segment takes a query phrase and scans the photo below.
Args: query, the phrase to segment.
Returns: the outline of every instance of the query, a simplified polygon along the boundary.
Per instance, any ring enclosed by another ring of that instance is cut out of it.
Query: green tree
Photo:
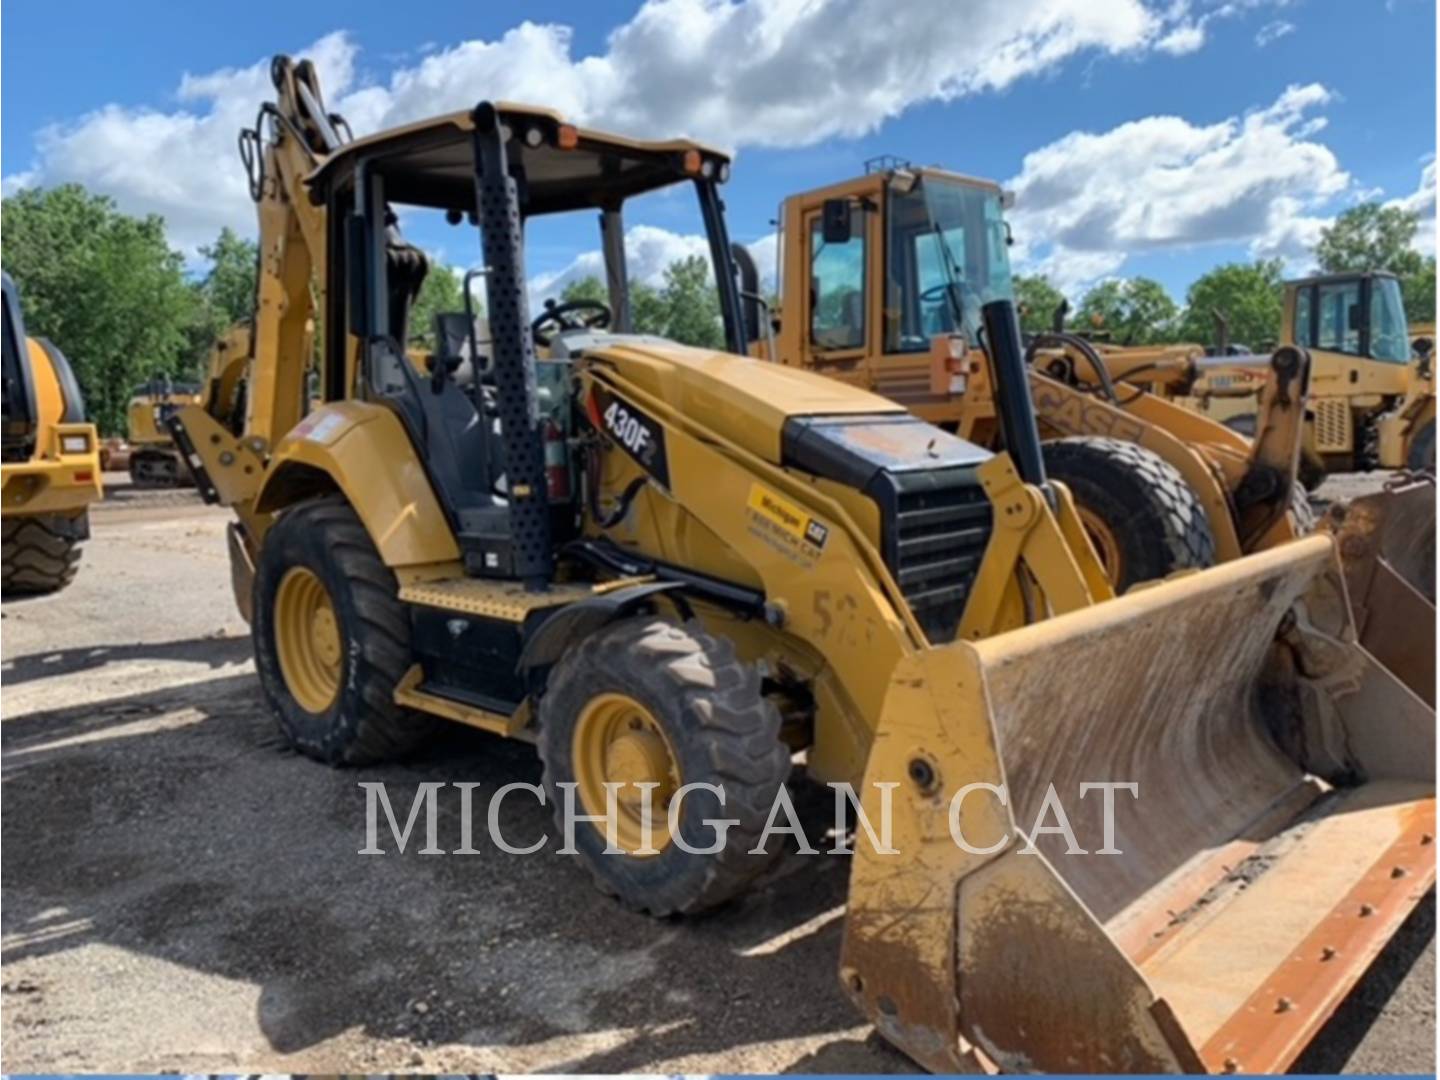
[[[700,347],[718,349],[725,347],[717,290],[711,275],[709,261],[702,256],[693,255],[670,264],[665,271],[661,295],[666,315],[666,336],[680,343]]]
[[[596,301],[609,304],[608,291],[604,283],[597,277],[592,274],[585,277],[574,280],[567,284],[560,295],[560,302],[567,303],[578,301]]]
[[[1086,294],[1075,317],[1076,323],[1085,329],[1098,328],[1109,332],[1114,341],[1125,344],[1148,344],[1166,341],[1172,336],[1178,311],[1177,305],[1159,282],[1143,277],[1126,279],[1110,279],[1095,286]]]
[[[463,274],[451,267],[437,262],[431,264],[409,313],[408,334],[410,342],[432,349],[435,345],[434,330],[434,318],[437,313],[464,311]],[[478,297],[472,304],[472,310],[480,311]]]
[[[1400,278],[1407,316],[1411,321],[1431,321],[1435,318],[1434,281],[1434,258],[1422,256],[1413,246],[1419,222],[1418,214],[1398,207],[1369,202],[1350,208],[1323,230],[1314,250],[1315,261],[1323,272],[1332,273],[1384,270],[1394,273]]]
[[[1016,303],[1019,308],[1022,330],[1028,333],[1041,333],[1052,329],[1054,313],[1065,298],[1045,275],[1016,275],[1013,279]]]
[[[140,219],[120,213],[112,199],[91,194],[77,184],[53,188],[22,190],[0,203],[0,257],[19,286],[28,332],[54,340],[72,362],[91,415],[106,433],[123,431],[126,406],[133,386],[157,374],[181,376],[193,372],[192,331],[202,316],[199,293],[185,278],[182,257],[166,243],[163,220],[154,214]]]
[[[1388,270],[1401,275],[1417,271],[1424,260],[1411,246],[1418,224],[1418,215],[1400,208],[1367,202],[1346,210],[1322,231],[1313,253],[1319,268],[1326,273],[1354,272],[1368,270]]]
[[[673,263],[665,269],[663,284],[658,288],[636,279],[628,284],[632,326],[635,333],[658,335],[685,344],[711,348],[724,348],[718,296],[707,260],[701,256],[691,256]],[[598,277],[590,275],[568,283],[560,294],[560,301],[594,300],[609,304],[608,290]]]
[[[256,242],[241,237],[228,227],[224,227],[212,245],[200,248],[200,254],[211,263],[210,269],[200,283],[201,292],[207,304],[223,322],[223,329],[235,323],[252,319],[256,297],[258,250]]]
[[[1436,258],[1431,256],[1424,259],[1416,271],[1401,278],[1401,284],[1407,318],[1411,323],[1434,322],[1436,317]]]
[[[1216,335],[1215,316],[1217,312],[1228,320],[1230,341],[1258,348],[1277,340],[1281,321],[1283,262],[1279,259],[1221,265],[1207,272],[1193,282],[1187,292],[1186,307],[1179,325],[1179,339],[1204,345],[1211,343]]]

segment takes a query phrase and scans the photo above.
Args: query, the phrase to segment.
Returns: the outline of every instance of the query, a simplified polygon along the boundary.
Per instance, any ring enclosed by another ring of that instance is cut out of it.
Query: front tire
[[[1065,483],[1073,494],[1078,512],[1097,549],[1108,576],[1119,593],[1140,582],[1159,579],[1178,571],[1213,566],[1216,560],[1214,537],[1200,501],[1177,470],[1154,453],[1134,443],[1099,437],[1070,437],[1042,444],[1046,470],[1050,477]]]
[[[284,514],[265,536],[255,574],[252,633],[258,670],[265,698],[289,743],[301,753],[332,765],[360,765],[401,757],[416,749],[436,727],[435,719],[403,708],[393,701],[395,688],[412,663],[409,622],[393,573],[385,566],[354,510],[339,497],[329,497],[300,504]]]
[[[782,846],[773,840],[763,853],[752,854],[790,767],[790,753],[780,739],[780,717],[774,705],[762,695],[759,672],[740,662],[730,641],[710,635],[693,622],[682,625],[652,617],[636,617],[613,623],[579,643],[555,665],[539,709],[538,749],[544,768],[543,785],[562,837],[565,829],[563,784],[573,783],[576,813],[604,814],[603,782],[622,783],[617,800],[617,841],[626,854],[607,854],[603,824],[575,822],[575,845],[599,888],[630,907],[657,916],[697,913],[736,896],[778,856]],[[704,782],[723,788],[724,801],[705,789],[686,792],[678,815],[678,833],[692,849],[716,845],[716,830],[705,819],[733,819],[717,852],[697,855],[682,850],[668,833],[667,797],[684,784]],[[656,782],[652,846],[658,854],[637,855],[640,813],[636,782]]]
[[[6,519],[0,526],[3,569],[0,573],[0,591],[7,597],[37,596],[55,593],[69,585],[75,577],[81,556],[80,542],[89,536],[87,513],[74,516],[47,514]]]

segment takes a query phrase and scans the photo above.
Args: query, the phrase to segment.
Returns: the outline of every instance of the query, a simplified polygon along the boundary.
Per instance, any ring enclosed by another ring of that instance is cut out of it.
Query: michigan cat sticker
[[[594,388],[590,401],[590,418],[593,424],[601,430],[643,469],[664,487],[669,488],[668,458],[666,448],[664,428],[640,409],[597,384]]]
[[[750,532],[792,560],[804,566],[813,565],[823,549],[828,538],[828,526],[811,516],[808,512],[780,494],[759,483],[752,483],[747,502]]]

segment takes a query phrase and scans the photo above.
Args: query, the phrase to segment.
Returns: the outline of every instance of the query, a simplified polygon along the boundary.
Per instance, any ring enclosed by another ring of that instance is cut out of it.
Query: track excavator
[[[931,1070],[1274,1071],[1291,1063],[1434,881],[1434,723],[1430,710],[1357,643],[1333,540],[1317,535],[1115,597],[1064,484],[1046,475],[1013,305],[1001,297],[981,309],[1006,450],[994,453],[861,388],[746,356],[745,316],[720,193],[731,168],[726,155],[689,140],[637,141],[574,125],[547,109],[493,102],[357,139],[326,108],[311,64],[275,59],[275,93],[241,141],[260,220],[261,271],[240,431],[191,405],[169,424],[206,497],[234,509],[229,543],[237,600],[250,619],[262,695],[294,748],[334,766],[380,761],[414,749],[445,719],[535,744],[558,827],[575,808],[577,864],[621,904],[656,915],[697,913],[745,892],[780,854],[767,820],[801,759],[809,781],[850,783],[878,832],[856,827],[840,977],[847,994],[885,1037]],[[726,349],[698,349],[630,332],[623,215],[636,197],[689,190],[698,205],[714,267]],[[436,348],[420,363],[407,353],[408,316],[428,262],[398,229],[428,210],[477,235],[484,304],[436,316]],[[569,214],[598,223],[609,297],[530,310],[525,262],[528,229],[558,230]],[[1040,816],[1050,791],[1072,806],[1077,855]],[[308,393],[303,334],[319,302],[318,400]]]
[[[998,397],[980,341],[982,306],[993,299],[1013,299],[1005,193],[995,184],[948,171],[885,159],[859,177],[789,196],[782,204],[778,244],[782,252],[778,310],[765,315],[752,265],[745,268],[751,353],[871,390],[903,404],[914,414],[992,449],[1002,444]],[[1308,358],[1303,349],[1284,348],[1261,361],[1258,430],[1253,439],[1165,399],[1195,382],[1203,363],[1200,348],[1117,348],[1056,328],[1025,343],[1030,393],[1038,418],[1048,474],[1070,485],[1083,521],[1111,579],[1122,592],[1135,584],[1286,543],[1314,526],[1307,502],[1294,481],[1307,390]]]
[[[51,594],[69,586],[78,569],[82,542],[89,538],[88,506],[102,497],[99,440],[95,426],[86,421],[83,397],[65,354],[47,339],[27,337],[17,288],[8,274],[3,274],[3,456],[0,460],[0,522],[3,526],[3,571],[0,586],[5,598]]]

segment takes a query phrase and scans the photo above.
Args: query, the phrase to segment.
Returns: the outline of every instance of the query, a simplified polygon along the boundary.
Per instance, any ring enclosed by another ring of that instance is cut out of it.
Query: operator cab
[[[1285,338],[1313,350],[1361,357],[1386,363],[1406,364],[1412,361],[1411,344],[1399,279],[1387,271],[1322,275],[1289,283],[1287,317],[1294,334]]]
[[[326,159],[309,179],[313,198],[329,202],[331,230],[324,355],[347,360],[325,365],[322,396],[329,402],[359,396],[391,407],[406,426],[454,527],[468,573],[539,582],[548,574],[553,537],[563,540],[578,528],[578,504],[553,457],[567,451],[571,427],[569,361],[591,348],[625,339],[632,325],[624,245],[623,207],[633,197],[687,182],[695,187],[716,273],[728,348],[743,354],[746,338],[717,185],[728,179],[729,161],[718,152],[686,140],[640,142],[576,128],[548,110],[484,103],[471,112],[452,114],[381,136],[351,142]],[[531,318],[524,258],[526,228],[537,218],[578,210],[598,213],[608,298],[550,302]],[[482,260],[464,279],[464,310],[440,312],[431,327],[411,327],[411,315],[430,267],[426,255],[402,237],[398,221],[411,210],[440,210],[451,225],[479,226]],[[406,348],[416,333],[433,333],[433,346],[425,356]],[[483,312],[473,302],[471,285],[483,281]],[[545,543],[516,542],[543,528]]]

